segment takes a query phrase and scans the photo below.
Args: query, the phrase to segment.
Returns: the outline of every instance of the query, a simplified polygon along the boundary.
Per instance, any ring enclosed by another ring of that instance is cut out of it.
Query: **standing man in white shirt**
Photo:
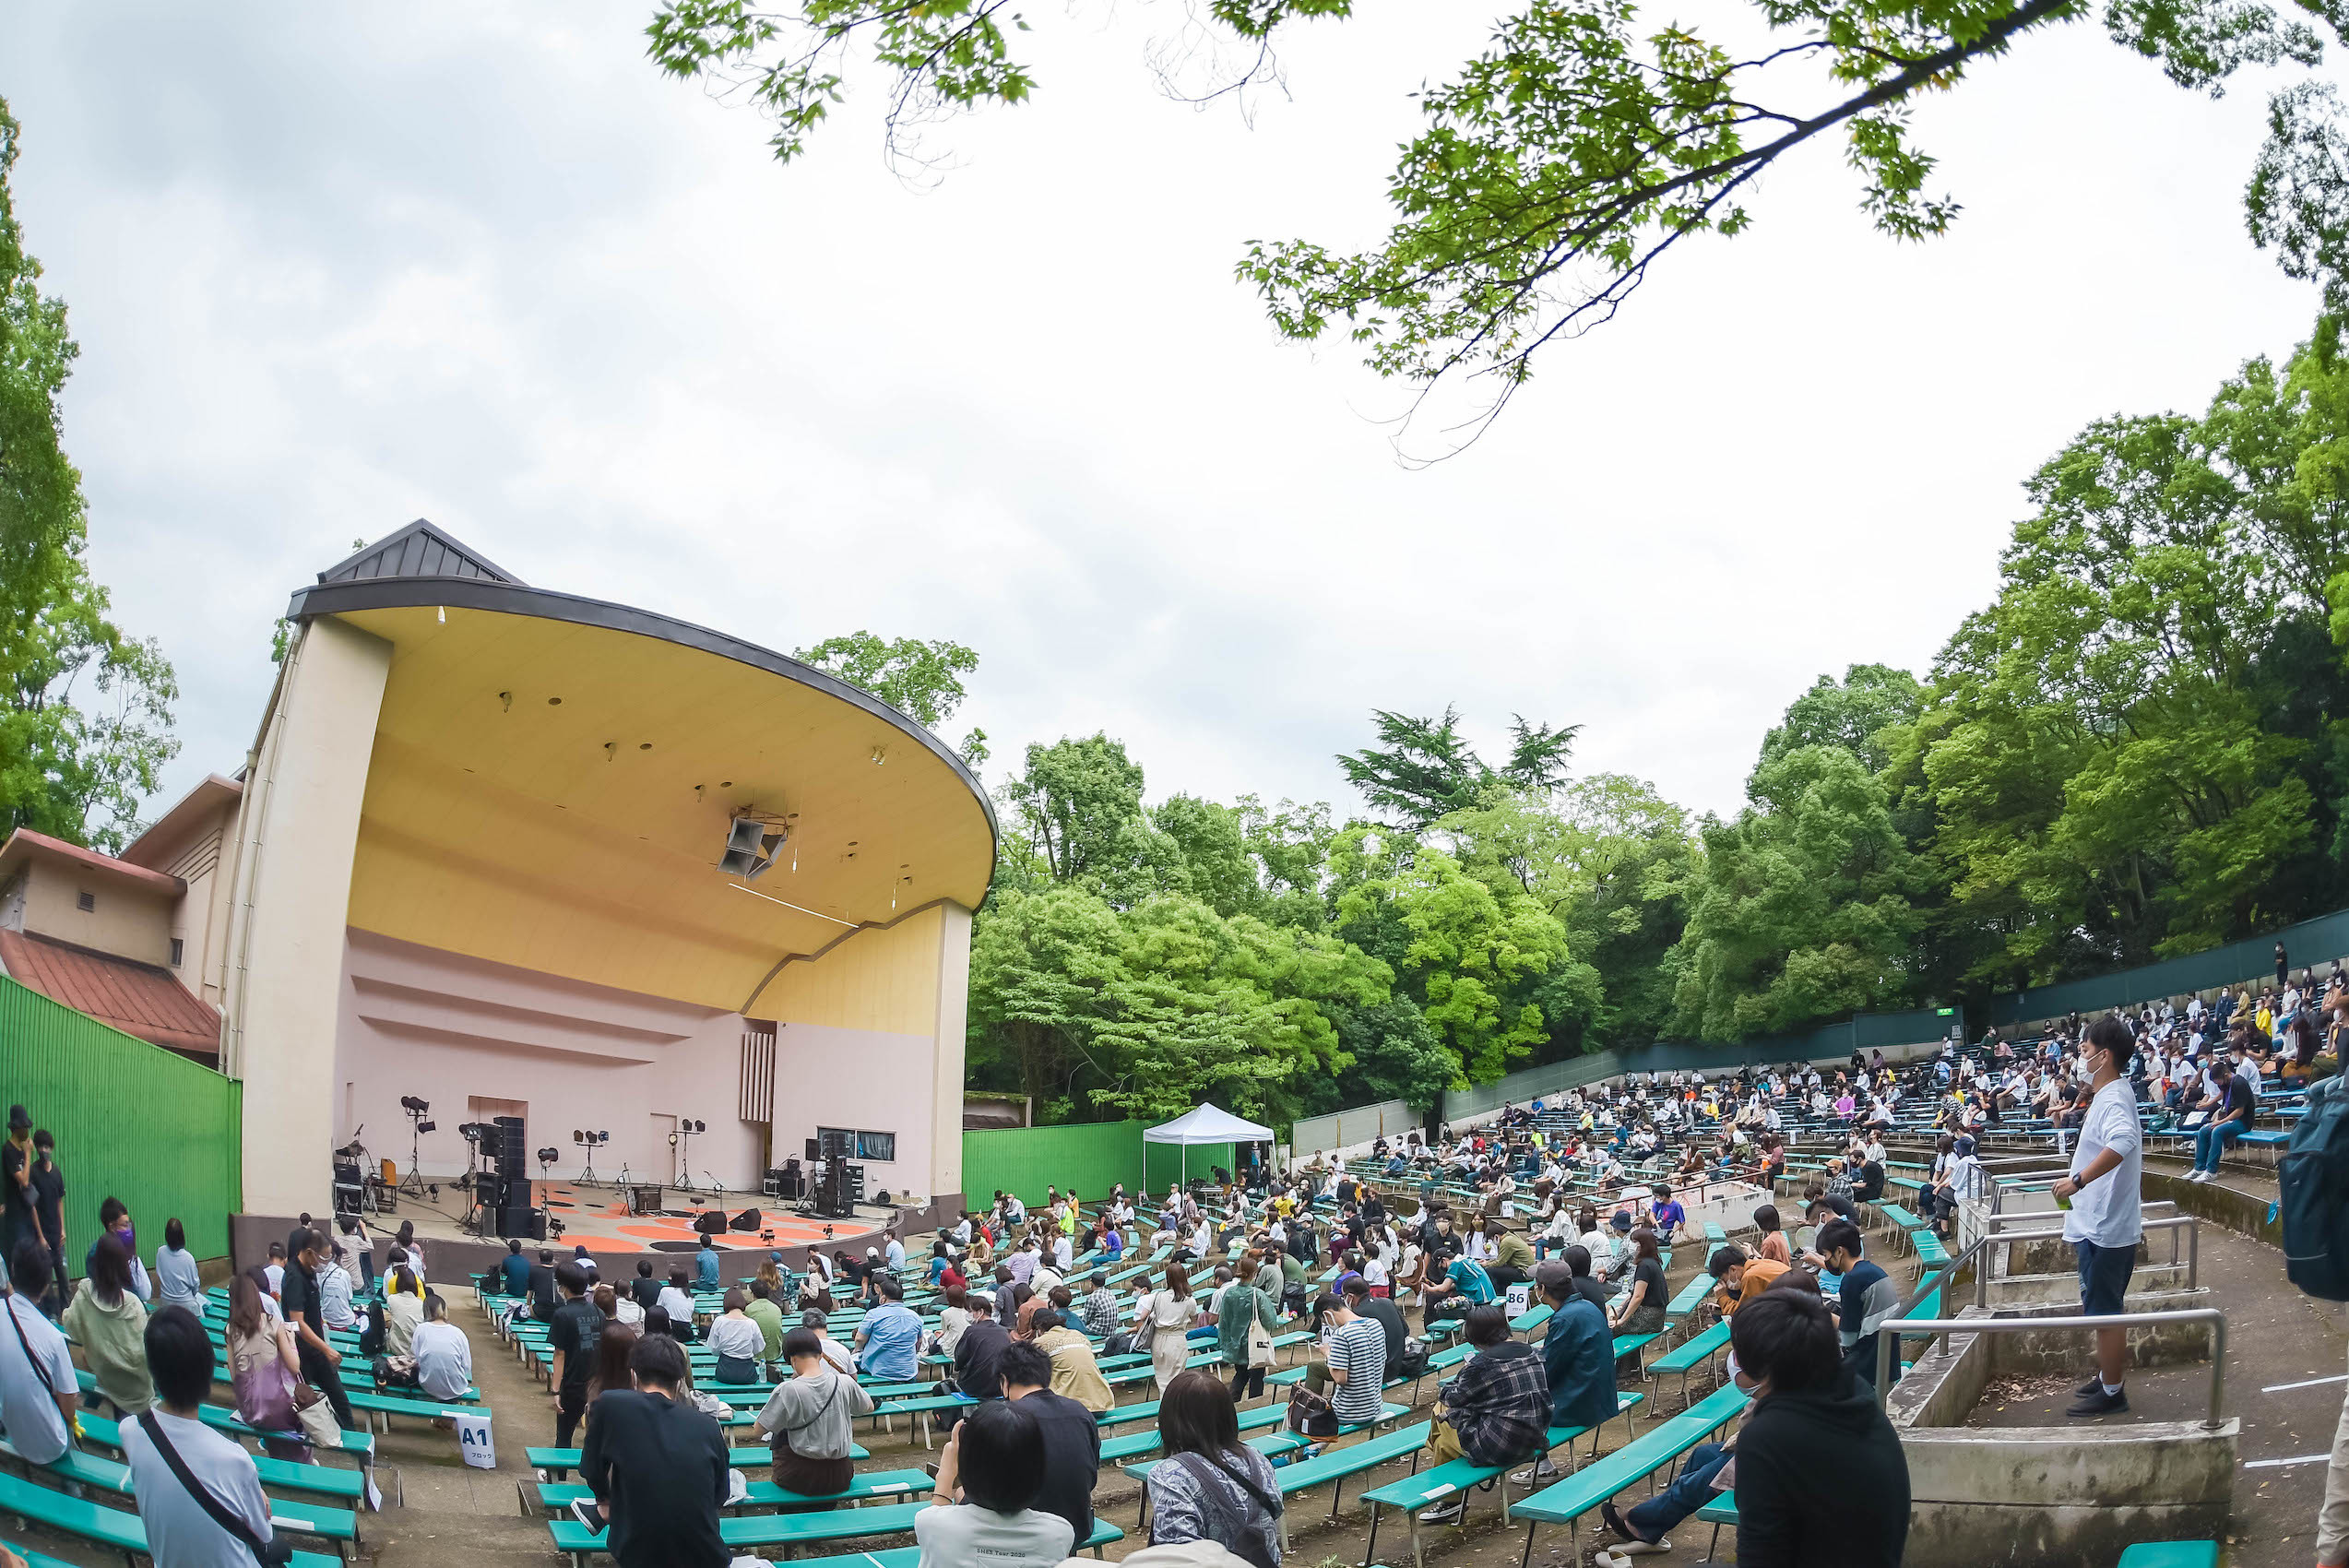
[[[2052,1188],[2057,1200],[2067,1206],[2063,1237],[2077,1248],[2084,1316],[2109,1316],[2120,1314],[2141,1231],[2141,1136],[2133,1087],[2123,1070],[2133,1043],[2127,1023],[2109,1014],[2090,1024],[2082,1050],[2094,1091],[2068,1175]],[[2068,1414],[2077,1418],[2125,1413],[2125,1330],[2117,1327],[2096,1331],[2097,1374],[2081,1386]]]

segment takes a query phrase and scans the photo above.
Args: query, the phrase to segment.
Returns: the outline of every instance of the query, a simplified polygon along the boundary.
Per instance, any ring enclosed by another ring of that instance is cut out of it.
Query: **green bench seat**
[[[2138,1542],[2125,1548],[2116,1568],[2218,1568],[2219,1546],[2214,1540]]]
[[[1528,1522],[1525,1560],[1529,1562],[1535,1530],[1544,1522],[1569,1524],[1575,1551],[1579,1554],[1579,1520],[1627,1487],[1672,1464],[1744,1410],[1748,1396],[1732,1386],[1717,1391],[1688,1411],[1651,1429],[1646,1434],[1529,1498],[1507,1506],[1509,1517]]]
[[[346,1388],[346,1396],[353,1410],[383,1417],[385,1430],[388,1431],[390,1417],[394,1415],[409,1416],[422,1420],[451,1419],[470,1415],[490,1416],[487,1407],[462,1403],[445,1403],[434,1400],[369,1393]]]
[[[558,1480],[578,1467],[583,1451],[576,1447],[562,1448],[551,1447],[526,1447],[526,1462],[533,1471],[551,1480]],[[732,1446],[729,1452],[730,1467],[740,1469],[763,1470],[771,1467],[772,1449],[765,1444]],[[861,1462],[872,1458],[871,1453],[861,1445],[851,1443],[851,1461]]]
[[[298,1491],[346,1501],[356,1501],[365,1496],[366,1477],[360,1469],[280,1459],[263,1454],[254,1457],[264,1489]],[[119,1454],[122,1450],[117,1422],[84,1409],[79,1415],[84,1440]]]
[[[925,1449],[932,1445],[932,1414],[938,1411],[961,1408],[976,1405],[979,1401],[961,1393],[877,1402],[872,1415],[872,1419],[882,1420],[900,1414],[919,1418]]]
[[[749,1481],[746,1495],[741,1502],[728,1505],[729,1509],[753,1507],[795,1507],[820,1506],[919,1492],[928,1493],[932,1479],[922,1469],[867,1472],[856,1475],[848,1490],[820,1497],[789,1492],[768,1480]],[[562,1514],[572,1503],[590,1499],[593,1491],[581,1483],[522,1483],[526,1515],[529,1515],[530,1493],[535,1492],[539,1509],[550,1514]]]
[[[1650,1363],[1648,1372],[1652,1378],[1677,1372],[1681,1377],[1680,1390],[1684,1408],[1687,1403],[1687,1390],[1691,1375],[1699,1368],[1708,1365],[1714,1355],[1728,1346],[1730,1339],[1730,1324],[1725,1320]]]
[[[1927,1264],[1947,1262],[1948,1258],[1944,1244],[1928,1230],[1919,1230],[1908,1233],[1920,1261]]]
[[[744,1555],[759,1546],[784,1546],[911,1532],[915,1517],[931,1504],[925,1502],[803,1514],[725,1517],[719,1523],[721,1540],[735,1555]],[[558,1518],[548,1522],[557,1550],[569,1555],[576,1568],[583,1568],[587,1557],[605,1551],[606,1533],[591,1532],[575,1519]],[[1124,1538],[1121,1528],[1097,1518],[1092,1535],[1076,1549],[1095,1550]],[[842,1561],[861,1562],[862,1558],[851,1557]]]
[[[1913,1212],[1899,1205],[1880,1202],[1874,1206],[1883,1218],[1904,1231],[1913,1231],[1928,1228],[1928,1222],[1916,1216]]]
[[[1410,1525],[1412,1554],[1416,1568],[1424,1568],[1424,1547],[1420,1532],[1420,1514],[1426,1505],[1505,1475],[1511,1466],[1486,1467],[1463,1457],[1363,1493],[1362,1500],[1373,1505],[1365,1561],[1376,1562],[1375,1542],[1381,1505],[1405,1508]],[[1545,1435],[1543,1454],[1572,1444],[1594,1429],[1586,1427],[1552,1427]],[[1618,1412],[1630,1420],[1630,1412],[1645,1399],[1643,1394],[1619,1394]],[[1508,1483],[1504,1480],[1500,1489],[1505,1511]],[[1465,1524],[1465,1509],[1458,1523]]]
[[[1430,1423],[1422,1422],[1281,1467],[1274,1472],[1282,1498],[1327,1482],[1333,1483],[1331,1516],[1334,1520],[1339,1512],[1344,1479],[1406,1456],[1414,1457],[1424,1449]],[[1152,1463],[1121,1466],[1125,1474],[1146,1479]],[[1288,1513],[1285,1509],[1279,1523],[1284,1559],[1288,1549]],[[1145,1489],[1142,1522],[1147,1525],[1147,1494]]]
[[[135,1495],[128,1464],[70,1448],[53,1464],[32,1467],[65,1483],[124,1497]],[[350,1510],[309,1503],[283,1503],[271,1498],[272,1519],[289,1533],[315,1536],[334,1542],[358,1544],[357,1515]],[[31,1466],[4,1440],[0,1440],[0,1453]],[[356,1472],[337,1472],[355,1477]]]
[[[144,1524],[134,1511],[109,1507],[47,1488],[20,1476],[0,1471],[0,1514],[10,1514],[128,1556],[149,1556]],[[340,1559],[337,1555],[298,1551],[290,1559],[293,1568],[339,1568]]]
[[[1706,1561],[1717,1561],[1717,1550],[1721,1528],[1725,1526],[1735,1527],[1738,1522],[1734,1492],[1724,1492],[1699,1509],[1694,1517],[1700,1522],[1709,1524],[1714,1527]]]

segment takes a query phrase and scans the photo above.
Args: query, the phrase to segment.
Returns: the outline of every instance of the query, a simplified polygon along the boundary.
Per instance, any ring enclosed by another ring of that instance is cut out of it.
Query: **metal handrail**
[[[1998,1212],[1983,1217],[1991,1229],[1995,1229],[2002,1224],[2018,1224],[2048,1218],[2050,1213],[2058,1211],[2018,1211],[2011,1213]],[[2177,1206],[2173,1200],[2155,1200],[2140,1204],[2141,1213],[2149,1216],[2159,1210],[2175,1211]]]
[[[2186,1229],[2188,1235],[2189,1289],[2199,1288],[2199,1237],[2200,1215],[2189,1215],[2142,1219],[2141,1229],[2145,1230]],[[2021,1232],[1987,1233],[1981,1239],[1983,1242],[1995,1241],[2002,1244],[2022,1241],[2067,1239],[2061,1228],[2049,1230]],[[2177,1244],[2174,1234],[2172,1265],[2177,1262]],[[2044,1214],[2035,1218],[2049,1218]]]
[[[1888,1320],[1880,1326],[1877,1351],[1877,1386],[1880,1408],[1888,1397],[1894,1348],[1903,1330],[1915,1336],[1945,1336],[1956,1334],[2056,1329],[2112,1329],[2203,1321],[2212,1324],[2211,1385],[2206,1430],[2216,1430],[2224,1423],[2222,1414],[2225,1342],[2224,1313],[2214,1307],[2173,1312],[2124,1313],[2106,1316],[2025,1317],[2003,1316],[1969,1319]]]

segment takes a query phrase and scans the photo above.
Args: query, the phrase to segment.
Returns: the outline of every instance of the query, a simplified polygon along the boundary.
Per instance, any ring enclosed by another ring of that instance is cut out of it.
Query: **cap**
[[[11,1132],[21,1132],[30,1130],[33,1124],[26,1108],[22,1104],[11,1105],[9,1113],[8,1125]]]
[[[1618,1229],[1629,1230],[1632,1225],[1631,1217],[1627,1213],[1619,1211],[1613,1216],[1611,1223]]]

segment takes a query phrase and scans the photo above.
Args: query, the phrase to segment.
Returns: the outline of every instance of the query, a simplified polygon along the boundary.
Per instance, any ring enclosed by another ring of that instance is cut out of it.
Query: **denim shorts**
[[[2134,1267],[2135,1244],[2105,1246],[2084,1240],[2076,1244],[2082,1297],[2082,1315],[2118,1315],[2123,1310],[2123,1299]]]

